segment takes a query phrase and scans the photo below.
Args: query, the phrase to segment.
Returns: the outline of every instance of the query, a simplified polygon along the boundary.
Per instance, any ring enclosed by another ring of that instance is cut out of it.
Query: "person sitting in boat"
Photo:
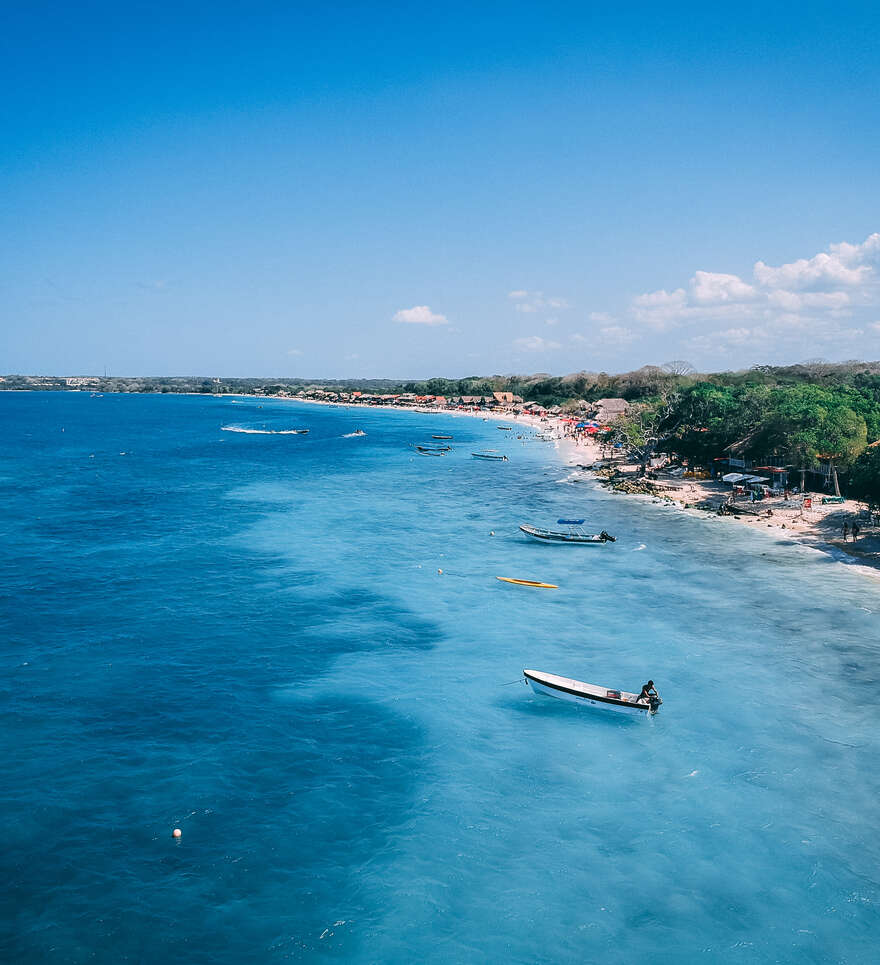
[[[640,693],[636,699],[637,703],[644,701],[649,703],[653,700],[660,696],[655,689],[653,680],[649,680],[642,688]]]

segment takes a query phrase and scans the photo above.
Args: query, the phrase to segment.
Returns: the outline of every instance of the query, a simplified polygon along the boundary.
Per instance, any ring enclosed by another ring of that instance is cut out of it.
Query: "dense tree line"
[[[674,453],[695,463],[707,464],[719,456],[727,455],[796,469],[813,470],[821,463],[827,464],[836,490],[838,470],[847,474],[852,494],[865,499],[876,485],[878,458],[868,444],[880,439],[880,373],[841,367],[825,367],[818,372],[763,369],[747,373],[669,378],[655,397],[637,403],[614,426],[615,435],[637,456],[645,459],[656,450]]]

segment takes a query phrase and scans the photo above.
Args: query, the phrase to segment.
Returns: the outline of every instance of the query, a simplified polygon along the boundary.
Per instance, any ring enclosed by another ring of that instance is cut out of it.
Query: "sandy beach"
[[[620,492],[622,498],[637,498],[675,503],[685,512],[702,516],[709,515],[726,523],[775,530],[788,538],[819,551],[829,553],[842,562],[860,565],[875,579],[880,579],[880,528],[873,524],[871,516],[863,503],[849,499],[841,503],[822,505],[822,494],[806,493],[811,505],[807,506],[802,494],[792,493],[789,498],[773,497],[754,503],[739,501],[733,504],[734,514],[718,516],[718,508],[727,502],[732,487],[720,481],[673,478],[659,473],[657,479],[647,481],[653,492],[635,495]],[[588,440],[578,444],[569,438],[560,442],[566,460],[570,465],[593,466],[599,463],[612,464],[622,480],[639,478],[640,466],[623,462],[610,463],[607,450]],[[851,536],[854,521],[859,527],[858,539]],[[844,523],[849,529],[844,539]]]

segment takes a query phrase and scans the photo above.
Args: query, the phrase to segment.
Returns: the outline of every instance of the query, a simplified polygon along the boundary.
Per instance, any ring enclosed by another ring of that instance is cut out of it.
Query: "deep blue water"
[[[879,592],[877,583],[827,557],[725,520],[703,520],[576,482],[545,443],[519,441],[477,419],[200,398],[0,393],[0,611],[3,780],[0,789],[0,960],[11,962],[630,962],[875,962],[880,934]],[[533,695],[517,681],[525,665],[631,690],[653,676],[666,702],[656,719],[629,722]],[[551,547],[525,541],[516,526],[582,514],[619,538],[603,547]],[[439,432],[455,433],[455,452],[441,458],[417,457],[406,447]],[[220,426],[278,429],[309,426],[309,436],[224,433]],[[469,457],[476,445],[509,451],[509,464],[482,463]],[[503,585],[496,574],[558,583],[554,592]]]

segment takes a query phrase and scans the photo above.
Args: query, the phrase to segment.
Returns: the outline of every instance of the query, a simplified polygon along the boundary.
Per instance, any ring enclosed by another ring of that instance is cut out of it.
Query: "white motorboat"
[[[598,534],[589,534],[582,529],[585,519],[559,519],[558,524],[567,526],[566,531],[559,531],[549,530],[527,524],[520,525],[520,530],[530,536],[542,542],[550,542],[576,544],[603,544],[607,542],[613,542],[617,540],[604,530]]]
[[[633,716],[655,715],[662,701],[659,696],[651,701],[639,700],[637,694],[603,687],[552,674],[527,669],[523,671],[526,682],[535,693]]]

